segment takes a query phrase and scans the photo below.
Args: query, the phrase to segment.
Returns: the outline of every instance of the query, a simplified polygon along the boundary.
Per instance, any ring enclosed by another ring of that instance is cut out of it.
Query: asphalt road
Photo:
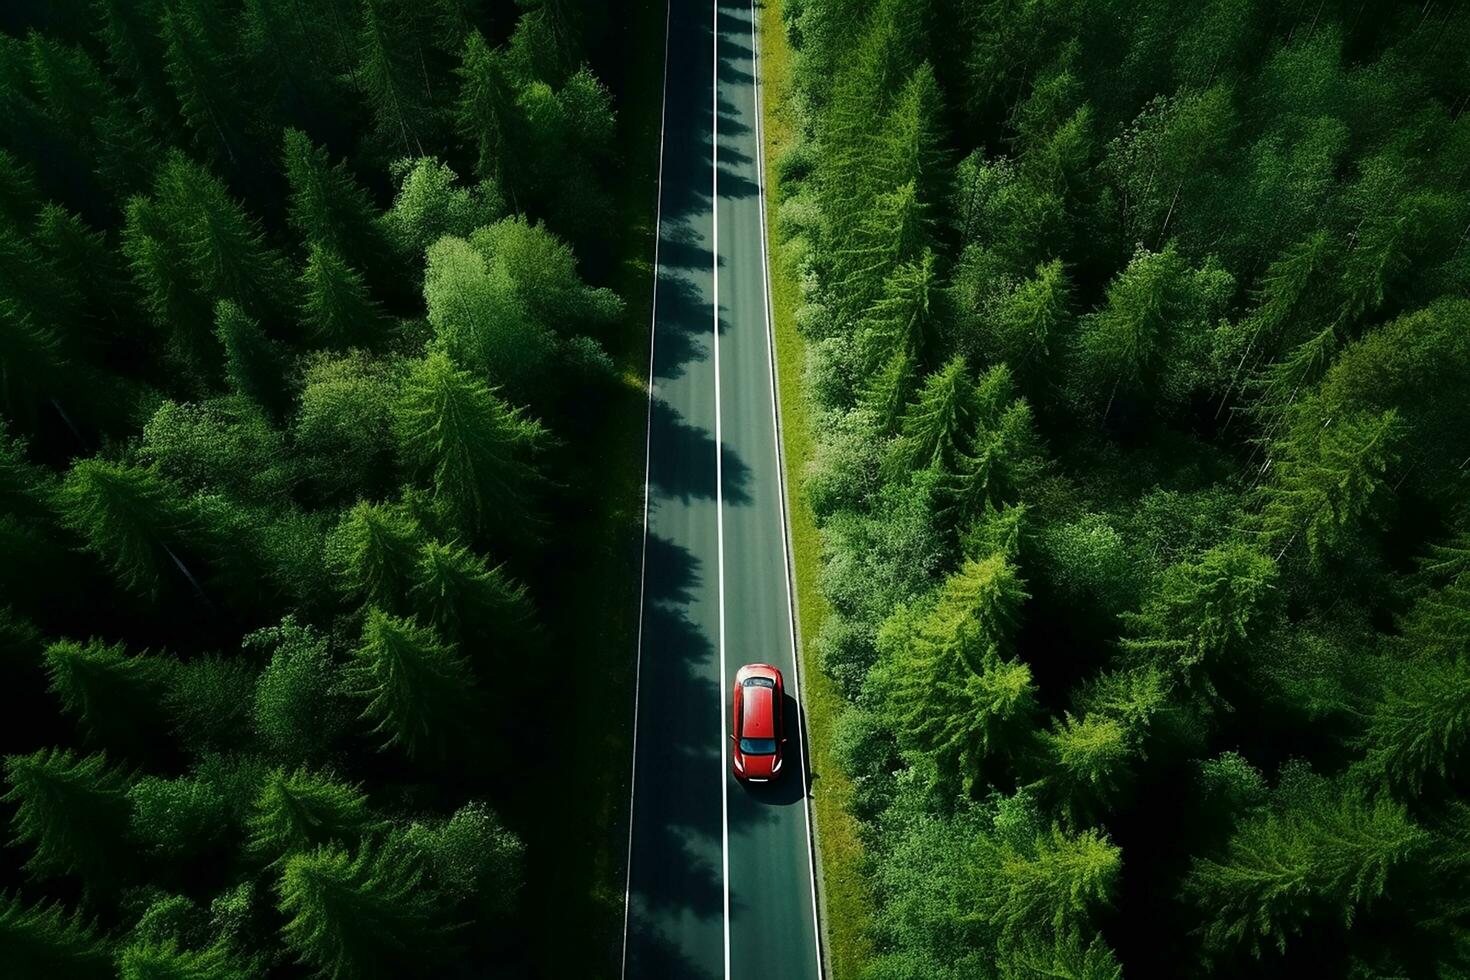
[[[648,473],[623,969],[624,977],[690,980],[820,977],[805,741],[794,649],[766,273],[752,0],[671,0],[668,17],[648,429]],[[730,688],[741,664],[760,661],[775,664],[786,677],[787,758],[783,778],[766,786],[744,787],[729,774]]]

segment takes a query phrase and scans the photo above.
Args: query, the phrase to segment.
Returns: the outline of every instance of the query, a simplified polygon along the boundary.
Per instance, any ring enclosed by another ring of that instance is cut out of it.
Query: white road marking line
[[[798,624],[795,617],[793,570],[789,547],[789,522],[785,466],[781,448],[782,439],[779,412],[779,399],[776,360],[774,351],[772,302],[767,251],[767,204],[766,200],[760,43],[755,2],[750,0],[757,152],[757,182],[761,224],[760,234],[766,334],[771,376],[772,408],[782,527],[782,544],[786,576],[786,588],[795,692],[798,706],[802,705],[800,685],[800,657],[796,642]],[[806,826],[817,976],[823,978],[822,938],[817,900],[817,868],[811,821],[808,773],[805,760],[806,726],[802,725],[799,731],[798,750],[803,792],[803,810]]]
[[[720,709],[721,770],[723,913],[723,969],[726,980],[730,974],[730,911],[729,866],[727,730],[724,715],[726,672],[726,650],[722,457],[723,451],[720,381],[720,324],[718,211],[718,73],[719,55],[718,0],[712,0],[712,218],[713,338],[715,389],[715,425],[718,585],[719,661],[718,693]]]
[[[628,839],[625,875],[625,908],[620,976],[626,979],[628,935],[630,911],[633,836],[639,704],[648,536],[651,463],[651,427],[654,393],[654,361],[657,319],[657,294],[660,265],[659,248],[661,232],[661,201],[664,154],[664,130],[667,98],[668,56],[672,0],[667,0],[663,79],[661,95],[659,154],[656,194],[655,244],[651,304],[645,458],[645,486],[643,516],[644,527],[640,573],[639,612],[635,661],[635,694],[628,818]]]

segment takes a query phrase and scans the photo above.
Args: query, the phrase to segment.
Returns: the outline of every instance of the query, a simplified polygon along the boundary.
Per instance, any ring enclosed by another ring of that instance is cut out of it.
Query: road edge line
[[[666,0],[666,12],[663,79],[661,90],[659,157],[656,185],[654,244],[654,256],[650,318],[648,384],[645,436],[645,476],[642,547],[640,567],[639,612],[635,658],[635,678],[628,817],[628,839],[625,861],[625,901],[620,976],[626,980],[631,891],[632,855],[634,832],[634,808],[636,797],[636,767],[639,712],[639,692],[644,623],[651,466],[651,428],[654,391],[654,364],[656,341],[658,282],[660,267],[661,212],[668,74],[672,0]]]
[[[817,975],[826,978],[826,934],[823,928],[818,896],[820,873],[819,850],[811,810],[807,744],[809,736],[801,694],[802,644],[800,640],[796,603],[783,429],[781,420],[778,371],[775,347],[768,241],[769,229],[765,173],[763,87],[760,20],[755,0],[750,1],[755,106],[756,111],[757,179],[761,225],[760,232],[765,322],[772,395],[772,408],[782,524],[782,538],[796,696],[802,715],[798,746],[803,789],[803,811],[806,825]]]

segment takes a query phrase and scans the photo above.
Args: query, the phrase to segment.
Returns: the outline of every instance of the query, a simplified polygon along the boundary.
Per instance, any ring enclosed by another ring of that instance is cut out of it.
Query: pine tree
[[[1179,563],[1168,568],[1160,579],[1157,590],[1147,598],[1138,613],[1126,615],[1133,637],[1123,641],[1127,649],[1152,656],[1167,655],[1170,668],[1188,672],[1221,666],[1252,647],[1273,622],[1279,573],[1275,561],[1243,543],[1228,543],[1204,553],[1197,561]]]
[[[17,978],[38,977],[65,977],[77,980],[111,980],[114,976],[110,951],[92,927],[75,914],[67,914],[57,903],[24,904],[18,896],[0,896],[0,975]]]
[[[285,372],[282,355],[276,344],[267,337],[256,321],[249,317],[234,301],[220,300],[215,306],[214,334],[223,352],[225,380],[232,392],[251,401],[274,419],[281,419],[289,408],[289,397],[282,383]]]
[[[878,180],[886,187],[900,187],[912,182],[915,186],[919,200],[930,205],[938,205],[948,198],[947,178],[949,171],[942,120],[944,113],[943,98],[931,66],[926,62],[911,75],[900,91],[876,141],[876,152],[867,169],[871,179]]]
[[[42,877],[76,873],[94,885],[113,881],[130,860],[127,842],[129,809],[126,795],[131,779],[109,763],[103,753],[79,757],[65,749],[41,749],[28,756],[10,756],[4,761],[9,790],[0,800],[16,807],[11,822],[16,842],[32,848],[24,868]]]
[[[533,614],[525,588],[511,579],[502,566],[489,567],[485,560],[463,545],[436,541],[425,541],[419,550],[412,592],[421,615],[448,637],[457,637],[464,643],[483,644],[489,637],[503,640],[517,635],[529,627]]]
[[[0,397],[9,416],[16,419],[32,419],[39,401],[62,392],[68,366],[61,340],[53,330],[37,322],[13,303],[0,298],[0,360],[6,367],[0,374]]]
[[[59,699],[64,712],[73,717],[92,741],[119,750],[146,747],[148,734],[161,728],[161,704],[172,664],[162,657],[148,654],[130,655],[122,643],[109,644],[95,638],[83,643],[65,639],[51,643],[44,652],[52,693]]]
[[[522,184],[519,173],[522,163],[516,150],[523,138],[522,130],[525,124],[508,57],[503,51],[491,49],[480,32],[476,30],[466,35],[461,65],[454,71],[460,82],[454,117],[457,131],[475,150],[477,157],[475,172],[483,178],[492,179],[513,189]]]
[[[35,220],[43,205],[43,198],[37,186],[36,175],[29,165],[8,149],[0,147],[0,218],[7,227],[26,228]]]
[[[122,950],[118,958],[118,980],[249,980],[260,975],[260,964],[233,951],[222,942],[198,950],[181,948],[174,942],[154,942],[143,941],[133,943]]]
[[[1274,447],[1274,479],[1263,487],[1264,506],[1259,519],[1266,544],[1283,557],[1298,539],[1304,540],[1313,564],[1341,553],[1387,493],[1387,471],[1397,459],[1396,445],[1401,431],[1397,410],[1390,409],[1381,413],[1359,412],[1324,418],[1315,427],[1310,414]]]
[[[1381,700],[1372,707],[1361,741],[1367,753],[1361,765],[1368,775],[1386,779],[1389,784],[1417,797],[1430,779],[1443,779],[1455,770],[1470,741],[1470,665],[1461,658],[1419,657],[1405,664],[1392,676]]]
[[[278,768],[267,777],[254,804],[254,812],[249,821],[250,836],[248,847],[256,856],[268,859],[276,866],[297,854],[306,853],[324,845],[355,847],[385,825],[373,815],[360,788],[304,768],[289,772]]]
[[[1220,858],[1194,858],[1183,893],[1204,918],[1200,928],[1207,952],[1225,952],[1243,948],[1258,956],[1264,940],[1284,953],[1290,936],[1306,928],[1314,914],[1330,914],[1349,923],[1355,912],[1383,894],[1388,873],[1425,846],[1428,836],[1409,819],[1403,807],[1383,797],[1371,803],[1341,787],[1326,786],[1296,793],[1240,823]]]
[[[170,220],[156,202],[146,197],[136,196],[129,199],[125,207],[126,218],[122,233],[122,249],[144,307],[156,327],[168,340],[170,357],[201,382],[214,375],[219,355],[209,335],[213,304],[191,276],[183,246],[176,238]]]
[[[895,453],[891,461],[892,471],[898,473],[913,469],[936,467],[947,473],[955,471],[960,453],[974,431],[978,409],[974,381],[970,376],[963,356],[957,355],[924,380],[916,401],[903,416],[902,440],[895,444]]]
[[[510,528],[522,526],[527,506],[525,496],[535,473],[524,460],[545,440],[545,429],[508,406],[467,372],[456,369],[446,354],[432,353],[411,370],[393,423],[404,459],[410,468],[428,477],[437,499],[450,508],[465,528],[475,532],[490,526]]]
[[[885,278],[903,263],[919,260],[929,245],[932,221],[912,181],[891,191],[877,195],[871,207],[862,213],[851,235],[833,250],[832,258],[834,267],[829,293],[839,311],[851,315],[869,308],[879,298]]]
[[[980,561],[969,560],[947,580],[932,604],[896,612],[879,631],[875,690],[882,692],[885,710],[902,746],[934,754],[943,771],[969,781],[977,775],[981,759],[1000,748],[1032,711],[1035,697],[1029,668],[1022,662],[1005,659],[1021,604],[1027,596],[1013,566],[999,553]]]
[[[412,843],[421,847],[427,859],[430,881],[440,893],[455,901],[475,903],[489,914],[505,913],[512,908],[522,883],[525,846],[503,823],[497,814],[483,803],[475,801],[462,806],[447,820],[431,826],[416,823],[409,828],[408,837]]]
[[[330,563],[336,570],[345,593],[350,598],[388,610],[403,609],[418,573],[416,566],[423,540],[423,532],[412,516],[400,508],[360,501],[346,514],[329,540],[328,555]]]
[[[413,11],[399,0],[364,0],[361,7],[361,24],[357,40],[358,61],[355,73],[375,121],[377,135],[405,155],[424,156],[424,138],[433,132],[433,115],[426,86],[427,76],[421,71],[422,47],[426,39],[415,30]]]
[[[169,82],[162,39],[157,34],[162,14],[160,0],[96,0],[95,6],[100,22],[98,34],[106,53],[107,62],[114,76],[124,83],[144,122],[150,130],[172,137],[181,114]]]
[[[1004,361],[1030,389],[1046,366],[1050,352],[1061,348],[1069,321],[1070,283],[1059,259],[1036,266],[1034,277],[1022,282],[992,309],[982,313],[980,329],[985,353],[991,358]]]
[[[249,314],[264,319],[281,319],[290,306],[291,287],[284,259],[267,245],[258,223],[230,194],[225,184],[206,168],[191,161],[179,151],[172,152],[159,170],[154,187],[160,215],[177,242],[179,251],[200,290],[210,299],[209,313],[214,300],[231,299]]]
[[[865,353],[865,367],[870,373],[890,363],[895,353],[901,350],[913,363],[926,364],[947,327],[945,305],[934,254],[927,249],[919,261],[898,266],[884,281],[882,297],[865,314],[858,325],[858,336]]]
[[[169,85],[197,145],[236,168],[249,151],[239,125],[251,116],[246,110],[249,89],[226,31],[228,22],[213,0],[175,0],[161,5],[158,32],[164,45],[163,60]]]
[[[239,30],[240,65],[257,90],[270,118],[310,122],[330,114],[347,112],[343,78],[338,75],[334,60],[325,54],[335,46],[328,27],[335,13],[322,9],[323,4],[309,0],[246,0],[240,15]]]
[[[353,346],[370,347],[381,343],[391,328],[390,321],[370,295],[362,276],[333,251],[318,245],[311,245],[306,266],[300,280],[303,295],[302,320],[317,345],[341,348]]]
[[[284,138],[284,162],[289,191],[288,217],[292,227],[309,246],[319,246],[342,257],[355,268],[361,269],[375,282],[392,274],[392,247],[385,237],[374,206],[367,192],[350,172],[345,161],[333,164],[325,147],[316,146],[304,132],[287,128]]]
[[[1169,332],[1173,318],[1179,314],[1188,266],[1171,243],[1163,252],[1151,253],[1140,250],[1108,287],[1106,304],[1100,311],[1082,319],[1079,367],[1095,391],[1108,391],[1109,404],[1116,393],[1149,393],[1157,382],[1169,344]]]
[[[79,217],[54,204],[48,204],[42,210],[34,232],[36,245],[56,275],[58,283],[74,284],[77,291],[78,311],[84,312],[89,322],[88,341],[95,350],[125,330],[123,323],[134,312],[134,304],[126,289],[124,275],[102,232],[93,230]]]
[[[361,847],[353,858],[343,849],[328,847],[289,858],[277,886],[280,912],[288,919],[282,930],[287,947],[319,976],[333,980],[396,976],[402,971],[414,972],[441,958],[445,940],[437,924],[433,898],[421,885],[422,873],[408,857],[388,848]]]
[[[354,652],[355,659],[349,678],[356,697],[367,702],[361,717],[374,724],[373,733],[382,737],[382,748],[398,746],[415,759],[438,757],[448,745],[451,738],[466,731],[473,676],[466,661],[456,649],[442,642],[431,628],[420,625],[415,619],[394,617],[374,608],[368,610],[361,644]]]
[[[983,897],[978,912],[1000,931],[1002,941],[1008,944],[1020,942],[1025,935],[1048,929],[1060,936],[1087,926],[1096,907],[1108,903],[1115,889],[1122,865],[1121,850],[1095,829],[1072,835],[1055,828],[1037,837],[1031,852],[1013,856],[1001,864],[992,886]]]
[[[1047,939],[1026,937],[999,962],[1000,980],[1112,980],[1122,980],[1123,972],[1112,949],[1099,936],[1085,942],[1079,932],[1069,932]]]
[[[78,460],[67,473],[57,498],[64,522],[83,539],[84,546],[105,564],[127,590],[153,598],[163,590],[165,581],[177,571],[198,587],[183,557],[195,534],[195,521],[176,491],[151,469],[117,464],[94,458]]]

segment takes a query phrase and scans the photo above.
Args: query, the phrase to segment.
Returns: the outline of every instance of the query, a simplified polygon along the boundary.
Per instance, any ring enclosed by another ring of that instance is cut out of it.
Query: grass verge
[[[843,706],[841,698],[815,658],[812,645],[830,609],[818,586],[822,546],[802,478],[813,450],[812,418],[803,387],[806,344],[796,329],[794,313],[801,300],[797,277],[772,228],[767,231],[781,413],[801,645],[803,691],[812,757],[814,814],[817,829],[831,977],[840,980],[856,976],[872,954],[870,935],[874,906],[869,884],[862,872],[863,853],[857,822],[848,808],[853,786],[832,755],[834,727]],[[783,0],[765,0],[760,5],[763,132],[769,219],[774,227],[783,193],[773,165],[796,137],[795,108],[791,101],[793,57],[782,17]]]

